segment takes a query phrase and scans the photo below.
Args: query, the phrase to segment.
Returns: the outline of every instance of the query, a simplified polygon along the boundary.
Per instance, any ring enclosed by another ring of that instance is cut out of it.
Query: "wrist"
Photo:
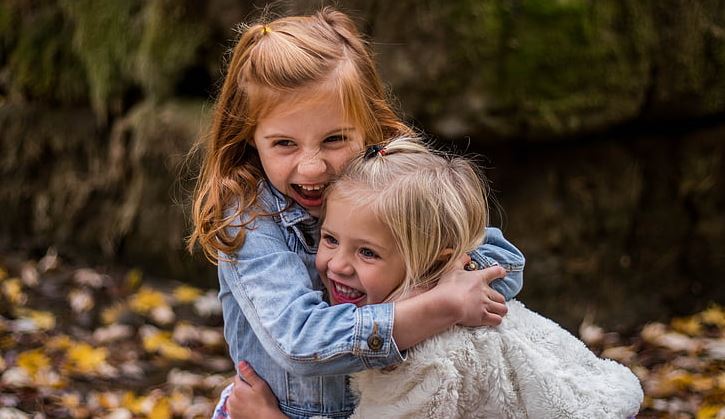
[[[435,287],[427,293],[432,300],[431,303],[435,314],[447,320],[450,326],[456,324],[463,320],[464,316],[463,306],[450,292],[446,292],[445,287]]]

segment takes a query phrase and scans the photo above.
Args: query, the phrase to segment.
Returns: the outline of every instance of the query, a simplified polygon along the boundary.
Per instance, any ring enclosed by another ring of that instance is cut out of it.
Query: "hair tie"
[[[367,148],[367,149],[364,155],[364,159],[366,160],[371,158],[377,155],[382,156],[384,156],[386,153],[385,147],[380,145],[372,145]]]
[[[261,31],[262,35],[266,34],[272,31],[270,27],[269,29],[269,26],[265,25],[261,28]]]

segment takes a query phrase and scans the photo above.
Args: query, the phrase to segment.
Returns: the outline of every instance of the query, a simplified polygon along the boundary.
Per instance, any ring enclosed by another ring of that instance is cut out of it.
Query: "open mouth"
[[[298,199],[296,199],[299,203],[306,207],[317,207],[322,205],[323,193],[328,184],[312,184],[308,185],[296,184],[290,184],[296,194]]]
[[[356,305],[364,300],[367,294],[353,288],[344,285],[328,278],[330,285],[330,290],[332,298],[338,303],[347,303],[356,304]]]

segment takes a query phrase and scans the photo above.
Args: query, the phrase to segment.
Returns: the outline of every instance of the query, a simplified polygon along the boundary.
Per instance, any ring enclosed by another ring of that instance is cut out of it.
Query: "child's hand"
[[[504,297],[489,286],[491,281],[506,276],[506,271],[501,267],[496,266],[481,270],[473,271],[466,271],[462,269],[456,269],[444,274],[436,288],[443,287],[447,295],[452,299],[460,314],[458,324],[464,326],[495,326],[500,324],[503,316],[507,313]]]
[[[256,373],[248,363],[242,361],[239,365],[239,372],[242,377],[236,375],[234,381],[234,387],[232,393],[228,398],[226,407],[231,418],[236,419],[252,418],[253,419],[268,419],[287,418],[278,407],[278,401],[266,382],[260,377]]]

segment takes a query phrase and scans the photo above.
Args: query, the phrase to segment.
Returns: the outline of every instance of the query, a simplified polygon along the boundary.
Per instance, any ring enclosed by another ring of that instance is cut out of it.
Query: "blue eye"
[[[373,251],[371,249],[365,248],[361,248],[359,251],[359,252],[363,257],[368,258],[377,258],[377,254]]]
[[[338,242],[334,236],[328,234],[324,234],[322,237],[322,239],[325,243],[329,245],[334,246],[338,244]]]

